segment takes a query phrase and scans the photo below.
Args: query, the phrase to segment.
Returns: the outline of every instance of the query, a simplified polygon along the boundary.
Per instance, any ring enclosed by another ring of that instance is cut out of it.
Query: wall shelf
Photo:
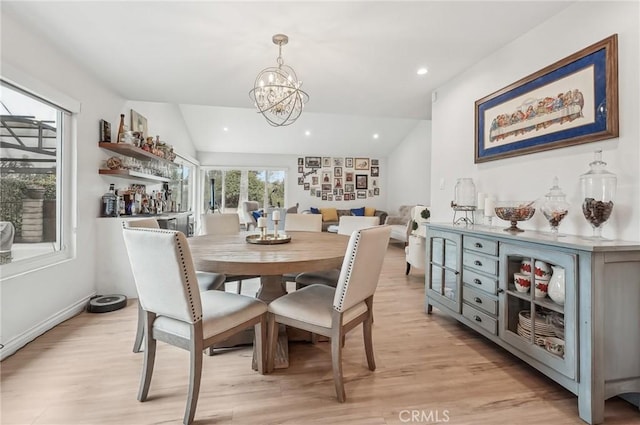
[[[98,172],[102,175],[109,175],[114,177],[127,178],[132,178],[154,182],[168,182],[171,180],[165,177],[142,173],[133,170],[121,169],[112,170],[110,169],[99,169]]]
[[[129,144],[121,143],[99,142],[99,147],[113,152],[122,155],[142,160],[157,160],[171,165],[178,166],[175,162],[160,157],[135,146]]]

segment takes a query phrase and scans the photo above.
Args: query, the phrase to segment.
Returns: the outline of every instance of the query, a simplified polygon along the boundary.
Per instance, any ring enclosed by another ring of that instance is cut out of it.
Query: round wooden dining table
[[[246,236],[253,233],[248,232],[231,235],[207,235],[192,237],[188,239],[196,270],[238,275],[260,275],[261,287],[257,297],[264,301],[269,302],[286,293],[282,284],[282,275],[292,273],[325,270],[341,267],[349,240],[349,236],[320,232],[288,232],[287,236],[292,237],[289,243],[263,245],[246,242]]]

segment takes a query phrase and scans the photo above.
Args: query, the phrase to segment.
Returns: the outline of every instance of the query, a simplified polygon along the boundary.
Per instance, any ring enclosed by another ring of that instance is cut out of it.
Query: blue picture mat
[[[560,141],[607,130],[607,115],[598,111],[598,105],[606,105],[606,49],[603,48],[595,52],[548,73],[533,80],[485,102],[478,106],[477,114],[478,124],[477,128],[478,152],[478,158],[482,158],[516,150],[539,146],[556,141]],[[488,109],[520,96],[545,85],[586,68],[594,66],[594,105],[590,105],[595,109],[595,122],[589,124],[531,138],[517,142],[490,148],[485,148],[484,132],[485,124],[484,112]]]

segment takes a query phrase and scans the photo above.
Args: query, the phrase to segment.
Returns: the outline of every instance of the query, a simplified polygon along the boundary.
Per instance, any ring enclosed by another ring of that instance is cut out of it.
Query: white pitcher
[[[557,266],[551,266],[553,271],[548,286],[548,296],[555,302],[560,305],[564,305],[565,299],[565,269],[561,267]]]

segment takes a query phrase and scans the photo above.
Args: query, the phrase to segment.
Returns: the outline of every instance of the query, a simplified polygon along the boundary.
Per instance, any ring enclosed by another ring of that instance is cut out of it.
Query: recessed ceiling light
[[[229,131],[228,127],[224,127],[223,130],[224,132],[228,132]]]
[[[417,70],[417,75],[426,75],[428,73],[428,69],[426,67],[422,67]]]
[[[374,135],[373,133],[373,138],[376,139],[380,138],[379,137],[379,134],[375,133]]]
[[[305,130],[305,135],[308,136],[312,135],[311,134],[311,133],[308,129],[306,132]]]

